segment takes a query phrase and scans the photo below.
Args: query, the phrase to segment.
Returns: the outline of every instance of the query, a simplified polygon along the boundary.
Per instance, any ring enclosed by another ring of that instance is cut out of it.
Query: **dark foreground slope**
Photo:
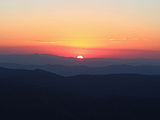
[[[160,76],[153,76],[130,74],[126,74],[99,76],[89,76],[91,75],[68,77],[63,77],[47,72],[40,70],[14,70],[10,69],[0,68],[0,119],[7,120],[13,119],[30,120],[152,120],[160,120],[159,112],[160,114]]]

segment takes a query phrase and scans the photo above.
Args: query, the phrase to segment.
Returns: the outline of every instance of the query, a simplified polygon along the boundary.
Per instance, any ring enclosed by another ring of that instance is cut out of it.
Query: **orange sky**
[[[49,0],[44,1],[30,0],[27,2],[23,0],[17,0],[13,2],[8,0],[0,2],[1,6],[0,23],[0,45],[1,49],[0,53],[11,53],[9,49],[14,48],[21,49],[25,53],[42,53],[55,54],[61,56],[65,56],[74,57],[77,55],[83,55],[86,57],[111,57],[115,56],[120,57],[127,53],[129,57],[138,57],[139,55],[137,51],[143,51],[142,57],[147,55],[148,51],[155,51],[154,54],[160,50],[160,22],[159,24],[160,15],[155,13],[160,11],[157,5],[159,2],[155,0],[148,0],[139,2],[138,0],[128,2],[125,0],[121,0],[117,3],[113,1],[109,0],[98,2],[98,0],[93,1],[89,0],[79,2],[75,2],[71,0],[69,3],[63,3],[63,0],[53,2]],[[6,51],[4,51],[4,47],[6,47]],[[3,52],[1,51],[3,46]],[[15,49],[14,53],[16,53],[16,49]]]

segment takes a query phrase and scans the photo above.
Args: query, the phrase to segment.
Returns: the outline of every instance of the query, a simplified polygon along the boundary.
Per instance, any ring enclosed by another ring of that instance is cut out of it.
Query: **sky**
[[[143,57],[149,57],[153,58],[159,57],[160,45],[160,6],[160,0],[0,0],[0,54],[26,54],[30,53],[51,54],[68,57],[74,57],[80,55],[82,55],[87,58],[90,57],[124,57],[128,58]]]

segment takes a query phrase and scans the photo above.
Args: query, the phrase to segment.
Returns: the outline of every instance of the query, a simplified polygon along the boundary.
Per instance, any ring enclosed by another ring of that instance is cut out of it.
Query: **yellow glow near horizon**
[[[127,0],[102,0],[101,2],[98,0],[88,0],[74,1],[70,0],[67,2],[64,0],[57,1],[59,0],[52,1],[48,0],[45,1],[41,0],[27,0],[29,1],[20,0],[12,1],[7,0],[3,1],[0,1],[1,8],[0,15],[1,19],[0,20],[0,46],[31,46],[42,47],[53,46],[53,48],[65,47],[72,48],[76,49],[77,53],[82,53],[87,49],[94,49],[94,52],[98,53],[95,49],[118,49],[151,50],[160,50],[160,26],[159,22],[160,16],[155,12],[160,11],[157,1],[153,0],[143,0],[139,1],[137,0],[130,2]],[[57,54],[57,50],[52,54]],[[76,54],[73,50],[71,54]],[[149,5],[152,9],[147,8]],[[49,50],[51,51],[53,50],[48,49],[49,54]],[[84,50],[83,52],[82,47]]]

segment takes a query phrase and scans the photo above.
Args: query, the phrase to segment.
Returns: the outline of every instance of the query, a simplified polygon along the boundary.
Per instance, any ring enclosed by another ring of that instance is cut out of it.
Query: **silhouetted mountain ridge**
[[[58,75],[50,72],[44,71],[46,70],[37,69],[31,70],[17,69],[11,69],[0,67],[1,78],[3,75],[3,77],[7,76],[5,77],[12,77],[17,76],[26,77],[30,75],[31,75],[32,78],[33,76],[36,77],[36,76],[39,77],[45,76],[46,77],[61,77]]]
[[[43,120],[48,120],[52,119],[57,120],[90,120],[88,119],[97,120],[144,120],[142,119],[149,120],[153,119],[155,120],[159,120],[160,102],[160,75],[152,75],[130,74],[122,74],[100,75],[80,75],[69,77],[65,77],[39,69],[33,70],[24,70],[0,68],[0,109],[1,117],[5,118],[4,120],[16,119],[19,120],[36,120],[34,119]]]
[[[160,75],[150,75],[130,74],[120,74],[100,75],[81,75],[69,77],[65,77],[52,73],[41,70],[27,70],[7,69],[1,68],[0,71],[0,78],[3,79],[7,79],[10,81],[15,82],[13,81],[18,81],[24,84],[33,84],[33,85],[55,89],[58,91],[66,90],[63,92],[69,93],[71,92],[75,94],[87,95],[96,96],[103,96],[108,95],[113,96],[111,95],[130,96],[160,96],[156,91],[160,91]],[[148,93],[144,92],[146,91],[151,91]]]

